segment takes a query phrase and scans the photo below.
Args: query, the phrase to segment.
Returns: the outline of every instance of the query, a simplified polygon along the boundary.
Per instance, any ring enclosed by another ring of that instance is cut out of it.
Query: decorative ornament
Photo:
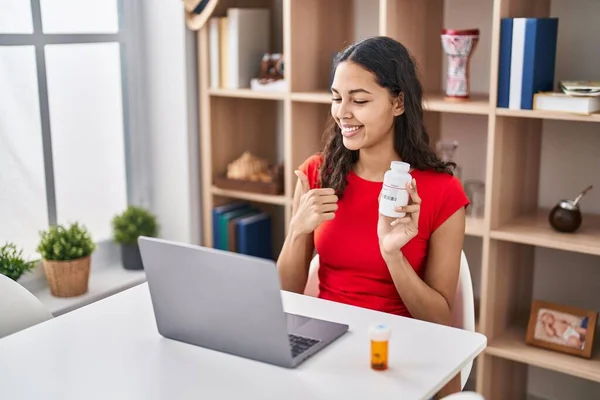
[[[441,36],[442,47],[448,58],[448,66],[446,86],[446,98],[453,100],[461,100],[470,98],[469,83],[469,66],[471,56],[476,47],[479,40],[479,29],[459,30],[443,29]]]

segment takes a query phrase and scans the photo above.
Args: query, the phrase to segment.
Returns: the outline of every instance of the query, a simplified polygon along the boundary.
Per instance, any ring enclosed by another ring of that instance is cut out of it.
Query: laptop
[[[281,297],[279,275],[274,261],[222,250],[140,236],[138,240],[143,264],[145,270],[158,331],[163,337],[242,357],[283,367],[294,368],[333,342],[348,331],[348,325],[284,312]]]

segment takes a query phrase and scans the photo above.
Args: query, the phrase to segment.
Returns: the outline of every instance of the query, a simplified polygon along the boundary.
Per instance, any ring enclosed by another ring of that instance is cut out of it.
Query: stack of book
[[[501,23],[498,80],[498,91],[497,106],[501,108],[548,111],[581,114],[590,114],[600,111],[600,82],[590,81],[561,81],[558,90],[555,85],[555,71],[557,47],[558,25],[558,18],[502,18]]]
[[[498,87],[498,107],[514,109],[533,109],[533,102],[534,94],[541,92],[548,92],[554,89],[555,64],[557,43],[558,25],[558,18],[503,18],[501,22]]]
[[[540,110],[571,113],[588,115],[600,111],[600,81],[560,81],[560,88],[561,92],[541,92],[534,95],[533,109]]]
[[[272,225],[270,215],[257,209],[247,202],[241,201],[235,201],[213,208],[213,248],[269,259],[273,259],[272,234]]]

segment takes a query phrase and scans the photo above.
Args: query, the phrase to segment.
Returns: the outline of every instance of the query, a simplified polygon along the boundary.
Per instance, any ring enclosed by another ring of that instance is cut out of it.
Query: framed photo
[[[526,340],[528,344],[587,358],[591,357],[595,331],[597,322],[598,312],[593,310],[588,310],[540,301],[534,301],[532,305]]]

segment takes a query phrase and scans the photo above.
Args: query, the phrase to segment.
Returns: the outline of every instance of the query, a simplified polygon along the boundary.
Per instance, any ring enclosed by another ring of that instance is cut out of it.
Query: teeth
[[[357,126],[353,127],[343,127],[342,130],[344,132],[352,132],[357,130],[361,128],[360,126]]]

